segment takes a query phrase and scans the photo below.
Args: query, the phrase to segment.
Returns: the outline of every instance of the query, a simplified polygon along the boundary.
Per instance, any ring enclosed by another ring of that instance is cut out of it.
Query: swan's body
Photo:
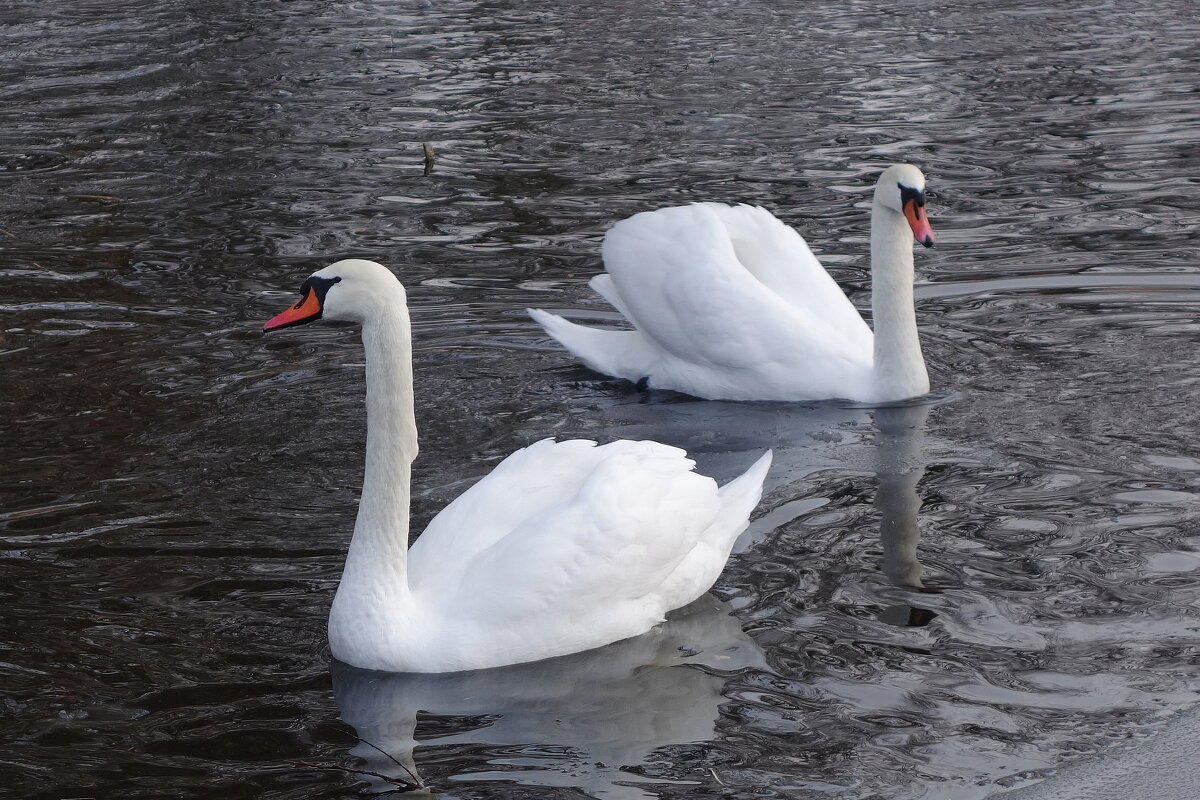
[[[388,270],[372,262],[348,259],[316,272],[306,283],[301,301],[266,324],[269,330],[324,317],[362,322],[367,368],[367,454],[363,493],[343,576],[331,610],[329,634],[333,656],[355,666],[386,671],[445,672],[503,666],[586,650],[643,633],[662,620],[666,612],[696,600],[714,583],[759,497],[771,454],[764,455],[748,472],[719,489],[712,479],[695,473],[684,451],[654,442],[620,441],[598,447],[592,441],[541,441],[509,456],[494,471],[446,507],[408,549],[410,465],[418,450],[413,410],[410,328],[404,289]]]
[[[929,382],[918,338],[913,301],[912,234],[929,247],[934,239],[924,212],[924,177],[915,166],[895,164],[880,175],[873,199],[871,237],[874,334],[798,233],[761,208],[704,203],[641,213],[617,223],[606,235],[602,249],[606,270],[589,284],[631,322],[636,330],[614,331],[581,326],[536,308],[529,313],[556,339],[595,371],[709,399],[785,401],[836,398],[875,403],[899,400],[927,393]]]

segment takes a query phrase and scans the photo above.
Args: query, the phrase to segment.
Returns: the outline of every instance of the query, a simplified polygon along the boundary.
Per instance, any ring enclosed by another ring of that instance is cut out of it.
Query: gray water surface
[[[17,2],[0,11],[0,504],[0,789],[25,798],[343,798],[389,785],[347,769],[405,776],[405,770],[357,739],[373,740],[445,797],[982,798],[1135,740],[1168,713],[1195,707],[1200,635],[1200,422],[1195,399],[1200,278],[1197,244],[1200,18],[1185,0],[822,2],[262,2]],[[290,303],[308,272],[349,255],[388,263],[407,285],[413,309],[421,453],[414,476],[416,528],[513,449],[546,437],[651,437],[690,448],[705,471],[726,480],[769,446],[778,453],[764,505],[711,597],[647,637],[557,662],[444,680],[330,670],[324,627],[362,483],[362,353],[354,328],[315,325],[263,339],[260,323]],[[869,302],[868,199],[878,169],[901,159],[925,169],[938,248],[918,253],[918,314],[935,394],[925,403],[881,411],[843,406],[708,403],[638,391],[580,367],[523,314],[528,305],[616,324],[613,312],[586,288],[607,225],[637,211],[695,200],[759,202],[798,228],[858,305]]]

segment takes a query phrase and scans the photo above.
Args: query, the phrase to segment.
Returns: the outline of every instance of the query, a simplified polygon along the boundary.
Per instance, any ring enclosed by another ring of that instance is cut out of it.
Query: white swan
[[[301,286],[301,300],[263,325],[268,331],[325,318],[361,322],[366,353],[367,403],[367,450],[363,492],[343,575],[330,613],[329,636],[333,656],[354,666],[385,671],[450,672],[528,662],[589,649],[643,633],[662,620],[666,612],[696,600],[714,583],[757,501],[770,460],[769,451],[744,474],[719,489],[712,479],[695,473],[683,450],[648,441],[620,441],[598,447],[592,441],[540,441],[509,456],[482,480],[447,506],[408,549],[410,465],[417,454],[409,319],[404,289],[389,270],[371,261],[345,259],[315,273]]]
[[[602,373],[708,399],[789,401],[840,398],[877,404],[926,394],[930,386],[919,342],[913,302],[913,261],[911,235],[928,248],[935,238],[925,213],[924,175],[913,165],[901,164],[886,168],[876,183],[870,221],[874,334],[797,233],[762,208],[705,203],[641,213],[615,224],[605,237],[602,250],[606,270],[589,283],[636,327],[631,331],[604,330],[577,325],[540,309],[528,310],[536,321],[590,368]]]

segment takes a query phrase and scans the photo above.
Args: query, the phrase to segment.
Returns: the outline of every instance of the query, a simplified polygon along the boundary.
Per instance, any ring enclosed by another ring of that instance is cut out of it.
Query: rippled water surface
[[[389,790],[412,769],[444,797],[594,797],[981,798],[1133,738],[1167,712],[1195,706],[1200,637],[1200,448],[1197,230],[1200,21],[1190,0],[1063,3],[957,1],[757,2],[170,2],[9,2],[0,14],[0,605],[1,786],[23,798],[336,798]],[[349,254],[386,262],[405,280],[414,310],[421,454],[414,477],[418,525],[511,450],[546,436],[648,436],[689,447],[707,472],[727,479],[768,445],[778,452],[765,504],[711,597],[648,636],[556,662],[462,676],[386,676],[330,667],[324,629],[362,478],[362,353],[355,329],[322,325],[263,339],[258,330],[311,270]],[[899,159],[925,168],[939,247],[918,254],[918,313],[935,392],[931,403],[892,409],[709,403],[645,394],[580,368],[523,314],[530,304],[608,320],[612,311],[586,289],[606,226],[635,211],[699,199],[761,202],[801,230],[856,303],[868,299],[867,199],[877,169]]]

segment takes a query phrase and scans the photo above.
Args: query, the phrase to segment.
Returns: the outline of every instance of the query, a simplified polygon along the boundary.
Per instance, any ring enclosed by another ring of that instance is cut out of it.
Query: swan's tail
[[[749,526],[749,517],[761,498],[765,478],[772,461],[772,451],[767,451],[743,474],[718,489],[720,509],[711,524],[705,529],[696,546],[675,573],[684,577],[668,594],[670,608],[681,607],[694,601],[710,588],[722,572],[737,538]]]
[[[734,540],[748,525],[750,515],[762,497],[764,482],[772,462],[773,452],[768,450],[743,474],[722,486],[718,491],[722,506],[719,518],[722,527],[726,524],[733,529],[729,542],[731,547]]]
[[[642,333],[636,330],[623,331],[605,330],[579,325],[541,309],[530,308],[526,311],[554,338],[592,370],[608,375],[636,382],[649,376],[657,359],[656,353]]]

